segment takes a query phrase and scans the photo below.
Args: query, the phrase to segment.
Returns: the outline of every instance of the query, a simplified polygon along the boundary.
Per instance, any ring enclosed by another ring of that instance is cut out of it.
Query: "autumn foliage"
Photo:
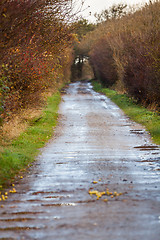
[[[20,109],[21,108],[28,107],[40,101],[43,92],[49,88],[53,88],[69,78],[69,71],[72,60],[72,53],[71,44],[73,39],[69,23],[72,17],[71,12],[73,1],[67,0],[21,0],[2,0],[0,3],[0,82],[0,114],[1,119]]]
[[[103,83],[107,86],[113,86],[122,91],[127,93],[138,101],[147,105],[151,105],[156,108],[160,108],[160,46],[159,42],[160,36],[160,1],[154,1],[147,4],[138,10],[131,10],[127,12],[113,16],[112,14],[108,14],[106,19],[102,22],[97,24],[97,28],[83,39],[79,45],[79,51],[81,51],[90,58],[90,63],[92,64],[95,76],[100,78]]]

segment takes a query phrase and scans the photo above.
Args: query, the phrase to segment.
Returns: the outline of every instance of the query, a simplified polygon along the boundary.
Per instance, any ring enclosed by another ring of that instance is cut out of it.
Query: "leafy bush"
[[[72,54],[71,45],[73,37],[71,33],[71,29],[69,23],[72,16],[71,12],[72,6],[72,1],[68,0],[50,0],[52,1],[38,0],[33,1],[29,0],[19,1],[15,0],[9,1],[5,0],[0,2],[0,26],[1,30],[0,37],[0,95],[1,98],[0,103],[1,119],[20,109],[40,102],[41,96],[44,91],[49,88],[53,88],[61,82],[65,81],[69,76],[69,69],[72,62]]]

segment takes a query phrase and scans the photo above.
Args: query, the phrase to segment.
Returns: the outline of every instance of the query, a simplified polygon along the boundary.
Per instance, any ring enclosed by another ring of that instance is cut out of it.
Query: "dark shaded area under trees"
[[[74,81],[78,79],[81,79],[83,75],[83,67],[84,63],[88,58],[88,53],[84,51],[82,50],[84,49],[79,49],[79,44],[82,40],[87,34],[88,33],[94,30],[96,26],[95,25],[95,24],[90,23],[85,19],[81,19],[77,21],[72,25],[74,32],[76,38],[74,44],[74,61],[71,67],[71,71],[72,73],[71,77],[71,81]]]

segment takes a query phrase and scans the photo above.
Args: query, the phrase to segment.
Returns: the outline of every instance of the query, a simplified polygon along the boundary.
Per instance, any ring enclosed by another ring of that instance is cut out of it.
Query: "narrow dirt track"
[[[42,151],[42,153],[34,165],[23,179],[16,186],[17,193],[10,195],[3,208],[0,208],[0,239],[25,239],[90,240],[160,240],[160,152],[158,147],[153,145],[148,135],[141,126],[129,120],[118,107],[103,95],[94,92],[89,82],[77,82],[70,85],[63,96],[59,111],[60,115],[59,125],[56,129],[55,136]],[[107,196],[103,196],[98,200],[94,194],[90,195],[88,191],[98,190],[100,192],[106,191],[107,188],[113,192],[124,193],[118,197]],[[108,197],[108,202],[102,201]]]

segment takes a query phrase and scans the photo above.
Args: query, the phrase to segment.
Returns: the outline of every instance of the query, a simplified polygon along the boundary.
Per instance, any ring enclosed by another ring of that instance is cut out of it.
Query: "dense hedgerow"
[[[49,88],[53,88],[61,82],[66,81],[66,78],[69,78],[69,71],[72,60],[72,51],[71,46],[73,37],[69,23],[72,17],[71,12],[73,1],[69,0],[52,0],[48,1],[44,0],[25,0],[21,1],[15,0],[10,1],[4,0],[0,4],[0,85],[0,116],[1,120],[15,112],[21,108],[30,107],[28,106],[36,104],[40,101],[42,93]]]
[[[160,49],[159,41],[160,37],[160,1],[151,2],[140,9],[136,11],[130,11],[127,13],[116,16],[117,17],[112,16],[108,17],[105,21],[97,25],[97,28],[83,39],[79,45],[79,49],[90,57],[90,63],[92,64],[96,77],[100,77],[101,81],[107,86],[111,86],[115,85],[120,89],[128,93],[142,103],[149,105],[154,105],[154,107],[159,108],[160,106]]]

